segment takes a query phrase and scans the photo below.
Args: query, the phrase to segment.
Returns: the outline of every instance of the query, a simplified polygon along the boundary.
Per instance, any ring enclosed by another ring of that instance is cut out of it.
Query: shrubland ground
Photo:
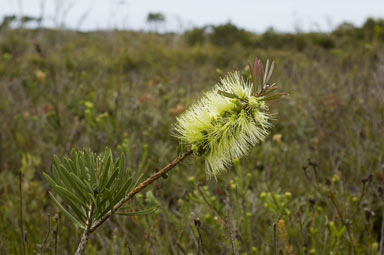
[[[59,212],[47,195],[49,187],[42,177],[43,172],[50,172],[54,154],[67,156],[73,148],[88,148],[101,153],[107,145],[117,155],[124,151],[129,155],[127,163],[134,173],[142,173],[147,176],[176,157],[177,140],[170,136],[171,127],[177,116],[217,82],[222,75],[231,70],[246,71],[247,61],[256,58],[276,60],[276,69],[273,78],[290,96],[270,105],[277,119],[269,137],[215,181],[206,179],[203,161],[196,157],[188,160],[170,173],[168,178],[158,182],[132,202],[132,211],[155,206],[161,207],[155,214],[139,217],[115,216],[92,236],[86,254],[374,254],[383,249],[384,128],[384,21],[369,20],[359,29],[345,23],[331,33],[280,34],[270,30],[258,36],[228,24],[207,29],[197,28],[182,35],[113,31],[83,33],[67,31],[12,29],[2,26],[0,33],[0,254],[22,254],[19,184],[19,171],[23,174],[21,186],[23,197],[23,226],[28,254],[53,254],[57,238],[57,254],[73,254],[82,232]],[[49,230],[45,245],[40,248]]]

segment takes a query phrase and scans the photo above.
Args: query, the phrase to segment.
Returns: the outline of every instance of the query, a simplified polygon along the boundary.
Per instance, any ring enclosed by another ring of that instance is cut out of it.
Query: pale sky
[[[0,0],[0,20],[4,15],[17,14],[39,16],[43,13],[45,26],[53,27],[61,25],[67,28],[86,30],[105,29],[115,28],[120,29],[147,29],[146,16],[149,12],[161,12],[166,16],[167,22],[162,26],[163,31],[180,31],[196,26],[211,24],[221,24],[229,21],[250,31],[261,32],[272,26],[277,30],[285,32],[304,31],[328,31],[344,21],[350,22],[356,25],[361,25],[367,17],[384,18],[384,0],[254,0],[239,0],[235,1],[223,0],[98,0]]]

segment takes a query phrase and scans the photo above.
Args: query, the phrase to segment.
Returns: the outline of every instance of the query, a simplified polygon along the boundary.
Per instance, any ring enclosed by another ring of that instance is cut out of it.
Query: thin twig
[[[204,245],[202,237],[200,230],[200,229],[198,226],[197,228],[199,239],[201,254],[205,255],[204,254]]]
[[[232,201],[230,195],[229,197],[229,192],[227,192],[227,196],[225,204],[226,204],[227,210],[227,215],[225,219],[226,220],[226,224],[228,231],[229,236],[231,243],[232,248],[232,252],[234,255],[238,255],[239,253],[236,246],[235,241],[235,234],[234,236],[235,229],[235,225],[232,208]]]
[[[45,245],[50,233],[50,219],[51,221],[50,216],[50,214],[47,215],[48,221],[48,228],[46,236],[42,243],[40,248],[38,252],[39,255],[43,250],[45,246]]]
[[[127,247],[129,251],[130,255],[134,255],[133,254],[132,250],[129,245],[127,245]]]
[[[23,202],[22,189],[23,175],[21,169],[19,172],[19,191],[20,203],[19,207],[20,211],[20,225],[21,239],[23,250],[23,254],[26,255],[25,238],[25,236],[23,224]]]
[[[363,178],[361,181],[363,185],[361,193],[357,203],[357,207],[359,207],[363,199],[366,194],[368,188],[371,183],[372,183],[373,179],[373,175],[371,174],[367,175],[369,176]]]
[[[276,227],[277,229],[277,225],[275,222],[273,225],[273,255],[277,255],[277,235],[276,231],[277,233]]]
[[[198,253],[200,253],[204,255],[204,246],[202,236],[200,231],[201,223],[200,219],[198,218],[197,217],[194,221],[195,226],[197,230],[199,239],[199,249]]]
[[[288,240],[287,233],[284,220],[280,219],[278,222],[278,227],[280,235],[279,236],[281,241],[282,241],[285,250],[288,255],[294,255],[294,252],[292,247],[289,243]]]
[[[57,213],[54,218],[56,223],[55,228],[53,232],[54,238],[54,255],[57,255],[58,239],[58,234],[59,220],[59,216]]]
[[[190,233],[190,237],[191,236],[194,243],[198,250],[199,248],[199,242],[196,237],[194,232],[190,224],[188,224],[188,229]]]
[[[211,210],[215,213],[218,218],[219,220],[220,218],[221,223],[224,224],[224,220],[225,221],[220,214],[216,208],[212,205],[210,203],[207,199],[204,194],[201,190],[200,188],[200,184],[198,184],[197,183],[196,188],[200,195],[203,199],[204,201]]]
[[[384,237],[384,210],[383,208],[382,216],[381,231],[380,240],[379,253],[378,253],[379,255],[383,255]]]
[[[363,185],[361,193],[359,198],[357,202],[357,207],[359,207],[362,200],[366,193],[367,186],[365,182],[363,182]]]
[[[176,243],[177,246],[181,252],[185,255],[187,255],[187,254],[181,245],[182,244]]]
[[[247,254],[250,254],[250,251],[244,239],[241,234],[238,230],[235,230],[235,235],[236,239],[240,241],[245,249],[246,251],[247,249]]]
[[[131,191],[106,214],[93,224],[93,226],[89,229],[89,233],[91,233],[95,231],[100,225],[108,219],[122,206],[128,201],[131,199],[138,193],[144,189],[149,185],[166,174],[166,173],[172,169],[183,160],[187,157],[192,154],[193,150],[190,150],[180,155],[170,163],[166,166],[141,183]]]
[[[336,209],[336,211],[342,223],[346,228],[350,241],[352,248],[352,255],[356,253],[356,250],[352,234],[348,224],[345,221],[342,213],[339,208],[335,199],[335,195],[332,191],[329,195],[330,199],[332,203]]]
[[[232,254],[235,255],[237,254],[237,251],[235,246],[235,242],[232,231],[228,218],[228,216],[225,216],[224,220],[224,224],[228,232],[228,234],[231,246]]]

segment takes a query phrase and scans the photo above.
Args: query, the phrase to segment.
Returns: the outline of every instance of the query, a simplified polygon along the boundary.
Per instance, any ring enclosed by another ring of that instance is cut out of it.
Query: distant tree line
[[[211,26],[197,27],[189,30],[184,33],[184,37],[187,43],[191,45],[203,44],[208,42],[218,46],[233,46],[238,44],[244,47],[282,48],[290,48],[294,47],[298,50],[302,50],[309,45],[316,45],[325,49],[330,49],[335,47],[337,43],[346,40],[364,40],[369,41],[380,40],[384,40],[384,19],[376,19],[368,18],[361,27],[357,27],[350,23],[344,23],[340,25],[333,31],[329,33],[316,32],[300,33],[283,33],[277,32],[272,28],[261,34],[257,34],[244,30],[229,22],[223,25]]]
[[[196,27],[184,32],[182,36],[189,45],[200,45],[206,43],[210,43],[219,46],[225,47],[237,45],[244,47],[252,47],[275,48],[283,49],[284,48],[295,48],[300,51],[311,45],[314,45],[324,49],[331,49],[339,44],[346,43],[353,46],[354,42],[363,40],[367,41],[384,40],[384,19],[378,19],[368,18],[360,28],[350,23],[342,23],[331,32],[327,33],[321,32],[295,33],[284,33],[278,32],[272,28],[267,29],[263,34],[256,34],[238,27],[230,22],[220,25],[209,25],[201,27]],[[4,17],[0,25],[0,31],[11,28],[22,27],[31,24],[41,25],[42,19],[30,16],[21,16],[9,15]],[[151,32],[159,32],[159,28],[166,23],[166,16],[159,12],[152,12],[147,15],[146,21],[149,26]]]

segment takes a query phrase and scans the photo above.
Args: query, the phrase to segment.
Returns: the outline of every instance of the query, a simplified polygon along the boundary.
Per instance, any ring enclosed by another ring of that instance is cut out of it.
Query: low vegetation
[[[11,28],[8,21],[0,27],[0,254],[74,254],[82,232],[55,205],[49,194],[50,186],[43,176],[44,171],[51,174],[55,154],[70,156],[72,149],[88,148],[97,153],[103,153],[108,146],[115,155],[125,154],[125,167],[135,176],[148,177],[176,157],[178,141],[170,135],[171,128],[180,114],[230,70],[248,71],[245,63],[257,56],[265,62],[268,58],[277,62],[272,80],[291,95],[269,104],[271,111],[277,114],[271,133],[262,144],[257,145],[246,158],[235,160],[231,168],[215,178],[207,179],[203,158],[191,157],[179,164],[169,175],[141,193],[124,208],[135,216],[113,216],[91,236],[85,254],[354,254],[384,254],[384,130],[384,21],[368,19],[362,27],[343,24],[330,33],[311,33],[281,34],[272,29],[262,34],[254,34],[230,24],[193,29],[181,35],[120,31],[80,32],[39,29]],[[158,208],[152,213],[143,215],[133,214],[148,208]]]

